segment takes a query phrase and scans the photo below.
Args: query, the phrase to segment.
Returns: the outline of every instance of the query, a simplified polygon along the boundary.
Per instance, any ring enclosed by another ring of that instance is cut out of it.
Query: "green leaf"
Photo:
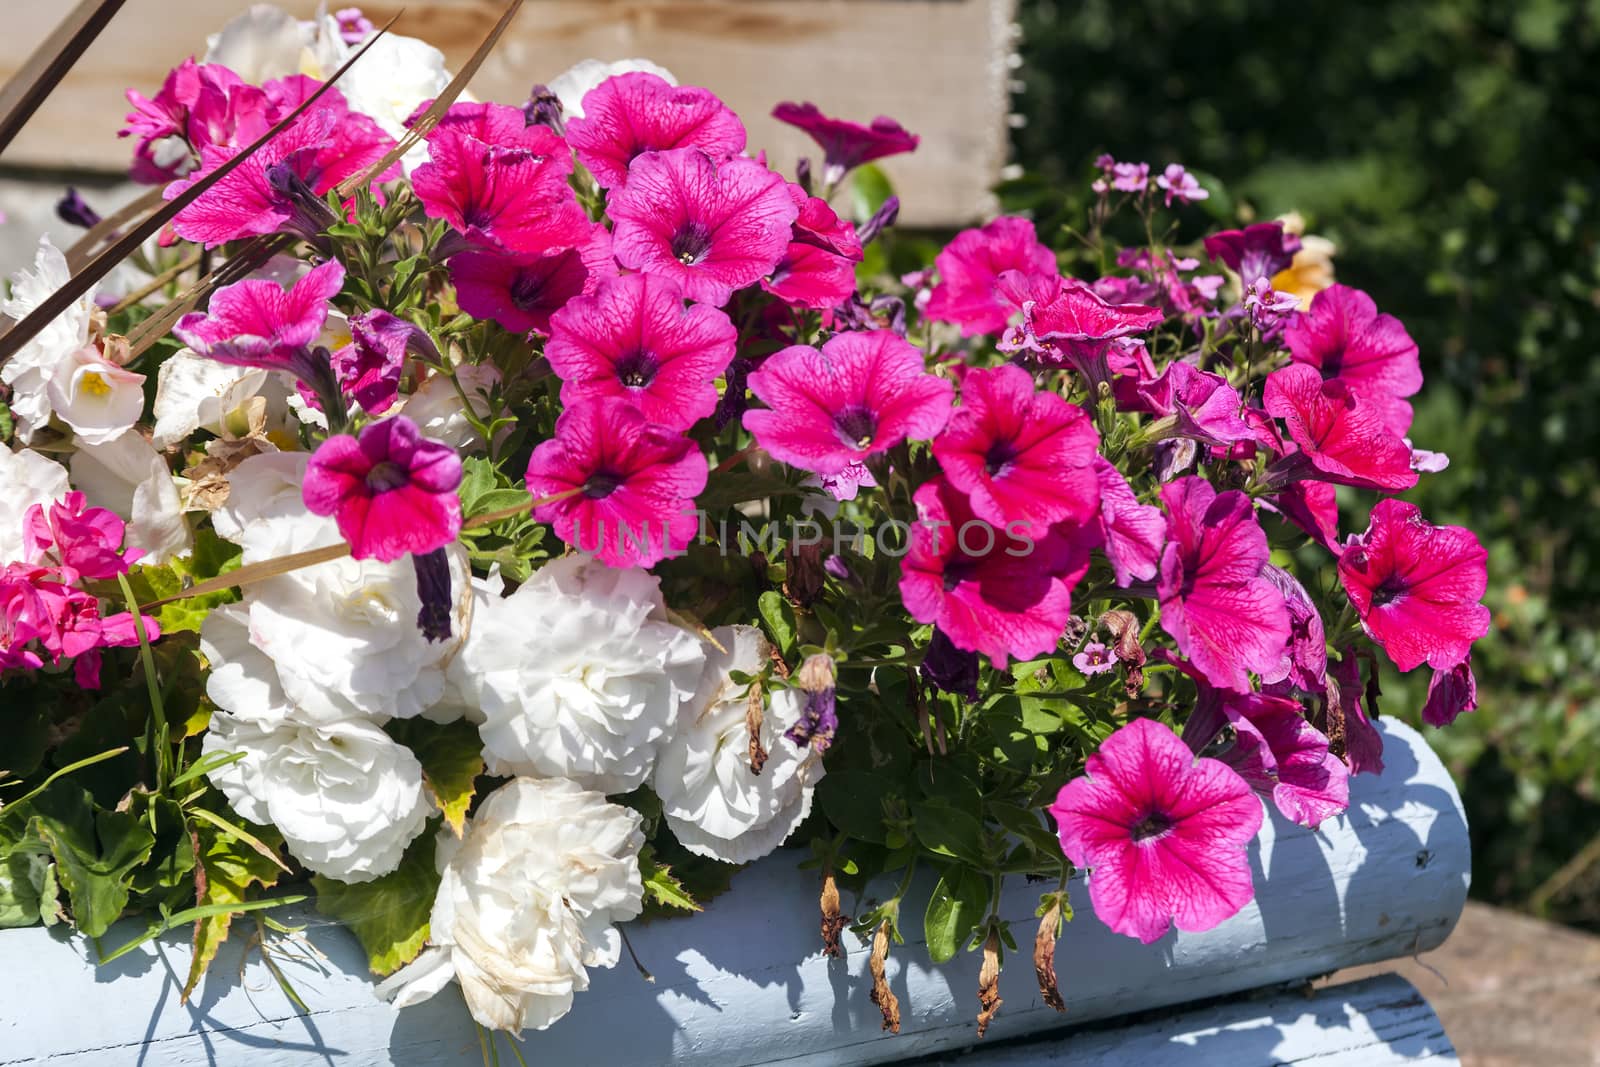
[[[774,645],[787,658],[793,655],[797,636],[797,626],[793,609],[780,593],[773,589],[762,593],[758,601],[758,609],[768,634]]]
[[[646,900],[659,906],[695,912],[702,911],[701,906],[672,873],[669,866],[657,862],[650,850],[640,856],[640,868]]]
[[[962,867],[955,867],[947,870],[935,887],[924,918],[924,932],[930,959],[935,965],[952,959],[980,922],[989,901],[990,879],[979,872]]]
[[[197,898],[197,907],[214,907],[226,909],[196,918],[193,935],[194,955],[182,996],[186,1000],[198,983],[228,935],[233,916],[247,901],[252,887],[269,888],[275,884],[283,871],[248,842],[209,824],[202,824],[195,829],[200,848],[199,864],[204,877],[204,886]],[[270,827],[255,827],[254,837],[271,847],[282,847],[282,838]]]
[[[242,548],[220,538],[208,527],[203,526],[194,533],[194,548],[188,556],[175,559],[163,566],[135,566],[128,574],[128,581],[140,603],[176,596],[186,587],[237,569]],[[164,635],[190,630],[197,633],[212,608],[238,600],[238,594],[232,590],[221,590],[163,605],[154,613]]]
[[[896,784],[892,777],[876,771],[844,769],[830,772],[818,783],[816,796],[824,814],[835,827],[855,839],[880,844],[886,841],[886,829],[884,823],[884,800],[895,788]]]
[[[149,857],[156,837],[131,813],[95,809],[90,792],[73,786],[58,786],[33,799],[33,814],[29,822],[30,835],[38,838],[55,858],[61,884],[68,892],[74,924],[86,937],[102,936],[126,907],[129,896],[129,875]]]
[[[422,766],[425,784],[443,812],[446,823],[458,838],[463,832],[467,812],[475,795],[477,777],[485,772],[485,764],[482,755],[482,739],[476,726],[462,719],[444,725],[418,718],[392,721],[386,728],[389,734],[412,751]]]
[[[195,865],[194,851],[182,809],[177,802],[167,797],[136,790],[130,796],[130,811],[141,824],[153,828],[154,840],[149,861],[135,871],[130,879],[130,888],[139,893],[150,893],[162,888],[174,888],[187,880]]]
[[[851,176],[850,189],[851,210],[855,222],[862,224],[872,217],[893,194],[893,187],[885,172],[875,164],[868,163],[857,168]]]
[[[10,853],[0,860],[0,928],[33,926],[43,921],[44,896],[50,862],[45,856],[20,851]]]
[[[429,917],[440,880],[434,861],[436,835],[425,833],[409,848],[397,870],[374,881],[350,885],[321,876],[312,878],[318,894],[318,910],[348,925],[366,950],[371,970],[378,975],[388,975],[415,958],[425,946],[429,932]]]
[[[923,846],[931,852],[980,864],[984,862],[985,845],[983,823],[978,817],[966,811],[936,800],[925,800],[914,806],[914,824],[917,837]]]

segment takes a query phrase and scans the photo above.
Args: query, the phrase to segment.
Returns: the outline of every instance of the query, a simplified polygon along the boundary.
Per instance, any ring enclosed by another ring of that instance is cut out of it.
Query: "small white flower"
[[[107,508],[127,520],[126,545],[147,553],[142,562],[160,564],[187,551],[193,541],[185,520],[178,488],[165,459],[156,452],[137,430],[128,430],[102,444],[81,444],[70,460],[73,485],[84,492],[89,505]]]
[[[678,84],[674,75],[665,68],[643,58],[624,59],[609,63],[590,58],[581,61],[553,79],[546,86],[560,101],[565,118],[582,117],[584,113],[582,102],[587,93],[612,76],[633,72],[648,72],[656,75],[672,85]]]
[[[282,833],[291,853],[310,870],[344,882],[367,882],[397,868],[408,845],[424,831],[433,806],[424,788],[421,766],[411,752],[373,724],[356,720],[317,724],[288,721],[268,725],[221,712],[214,714],[201,746],[206,754],[243,752],[244,758],[208,774],[238,814],[252,822],[272,825]]]
[[[466,418],[460,394],[448,376],[434,372],[419,390],[406,399],[398,412],[416,422],[424,437],[442,442],[461,452],[482,452],[485,444]],[[462,364],[455,371],[461,390],[471,402],[475,413],[485,422],[490,412],[487,395],[500,380],[499,372],[493,366]]]
[[[53,409],[48,389],[60,363],[88,344],[95,295],[92,289],[73,303],[0,367],[0,380],[13,389],[9,405],[15,420],[17,436],[25,443],[32,442],[33,434],[48,423]],[[10,299],[0,302],[0,313],[20,321],[68,282],[71,276],[64,256],[45,236],[40,240],[33,271],[22,270],[13,276]]]
[[[273,452],[247,457],[227,475],[229,490],[226,502],[212,513],[213,527],[217,535],[242,547],[241,563],[249,564],[311,548],[315,539],[327,537],[327,524],[309,513],[303,503],[301,488],[310,454],[302,452]]]
[[[264,369],[233,366],[200,356],[188,349],[182,349],[163,362],[158,372],[156,397],[153,405],[154,427],[151,441],[155,448],[164,450],[183,443],[198,429],[221,435],[229,416],[262,391],[270,373]]]
[[[479,726],[490,773],[570,778],[610,795],[641,786],[654,763],[657,749],[675,726],[681,705],[694,692],[705,657],[699,639],[667,620],[657,578],[639,569],[615,569],[575,554],[548,563],[509,597],[500,597],[497,585],[476,579],[471,633],[450,668],[452,683]]]
[[[398,140],[406,133],[406,122],[420,105],[439,96],[451,81],[451,74],[445,67],[445,57],[438,49],[416,38],[387,34],[375,42],[347,72],[337,86],[345,95],[352,110],[368,115],[387,133]],[[419,142],[401,161],[407,174],[428,161],[427,146]]]
[[[759,737],[768,758],[759,775],[752,772],[750,763],[747,688],[730,677],[731,670],[754,677],[769,660],[770,647],[755,626],[730,626],[712,633],[726,651],[708,647],[700,687],[681,711],[677,733],[662,749],[651,781],[669,825],[682,845],[694,852],[730,863],[747,863],[776,849],[809,814],[814,786],[824,776],[823,764],[809,746],[797,747],[782,735],[801,719],[805,695],[795,688],[773,692],[762,715]]]
[[[0,445],[0,565],[23,560],[24,554],[23,527],[27,512],[36,504],[47,508],[53,502],[61,499],[69,490],[66,468],[38,453],[25,449],[16,453]]]
[[[262,3],[253,6],[207,38],[207,51],[202,62],[226,65],[248,83],[259,85],[269,80],[303,73],[321,79],[328,77],[348,55],[335,20],[329,18],[313,21],[302,21],[275,5]]]
[[[144,375],[129,371],[109,360],[94,346],[88,345],[69,354],[59,362],[47,385],[48,397],[56,415],[74,431],[80,442],[95,445],[105,444],[132,427],[142,414],[144,403]]]
[[[453,977],[459,982],[473,1018],[482,1026],[513,1032],[547,1028],[571,1009],[574,993],[588,989],[588,967],[614,967],[621,955],[621,938],[613,924],[634,918],[641,913],[643,890],[637,857],[644,840],[639,815],[569,781],[517,778],[494,791],[468,822],[462,839],[440,834],[437,861],[442,877],[430,919],[430,945],[419,958],[378,986],[378,993],[403,1008],[436,994]]]

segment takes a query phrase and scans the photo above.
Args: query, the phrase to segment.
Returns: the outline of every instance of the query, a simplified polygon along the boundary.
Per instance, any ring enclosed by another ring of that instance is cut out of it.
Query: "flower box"
[[[1325,1044],[1365,1067],[1451,1054],[1426,1005],[1397,978],[1323,991],[1318,995],[1180,1012],[1179,1006],[1433,949],[1447,938],[1465,902],[1470,856],[1462,804],[1443,766],[1414,730],[1385,719],[1385,772],[1352,778],[1350,809],[1314,833],[1272,814],[1250,852],[1257,898],[1234,917],[1204,934],[1172,933],[1153,947],[1113,934],[1094,917],[1081,883],[1070,889],[1077,913],[1057,944],[1058,976],[1068,1012],[1061,1016],[1040,1001],[1025,952],[1010,958],[999,985],[1004,1004],[984,1044],[983,1064],[1162,1062],[1160,1048],[1187,1050],[1188,1061],[1239,1064],[1294,1062]],[[977,957],[963,953],[946,966],[930,966],[913,923],[889,956],[888,980],[902,1002],[902,1033],[886,1035],[867,996],[866,946],[846,935],[847,959],[831,962],[819,952],[812,879],[795,871],[799,853],[781,852],[752,866],[698,916],[630,926],[632,945],[655,981],[647,984],[628,963],[599,972],[561,1025],[525,1036],[520,1052],[529,1063],[623,1067],[676,1064],[750,1065],[781,1062],[792,1067],[895,1062],[975,1045]],[[242,937],[230,941],[189,1004],[178,999],[190,953],[183,931],[96,970],[88,943],[40,928],[0,932],[0,964],[13,976],[0,1017],[7,1064],[189,1064],[482,1064],[478,1033],[454,991],[399,1014],[375,999],[362,952],[347,931],[311,913],[277,917],[307,926],[301,939],[267,934],[272,958],[310,1010],[302,1013],[286,998],[254,947],[241,954]],[[1175,1009],[1157,1020],[1063,1044],[1073,1058],[1037,1058],[996,1042],[1160,1008]],[[1016,880],[1005,888],[1001,915],[1029,930],[1040,888]],[[905,914],[919,915],[930,885],[915,888]],[[138,930],[126,923],[102,939],[109,948]]]

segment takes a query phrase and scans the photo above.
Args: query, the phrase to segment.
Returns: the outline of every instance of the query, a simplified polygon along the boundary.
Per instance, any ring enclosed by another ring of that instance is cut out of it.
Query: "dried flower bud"
[[[838,727],[835,702],[835,668],[832,658],[824,653],[810,656],[794,675],[799,688],[806,693],[806,700],[801,719],[785,733],[785,737],[797,746],[811,745],[819,754],[825,752],[831,744]]]
[[[828,871],[824,876],[820,899],[821,921],[820,926],[824,954],[830,958],[841,959],[845,956],[839,936],[850,918],[840,913],[840,899],[833,871]]]
[[[998,984],[1000,972],[1000,947],[998,931],[992,926],[983,947],[983,961],[980,969],[978,994],[981,1009],[977,1017],[977,1036],[981,1039],[1003,1002],[998,993]]]
[[[886,918],[878,927],[873,940],[871,954],[869,958],[869,971],[872,979],[871,1002],[879,1008],[882,1015],[882,1029],[898,1034],[900,1030],[900,1015],[898,999],[887,982],[885,965],[889,949],[890,937],[890,923]]]
[[[791,542],[785,550],[787,569],[785,591],[790,600],[801,607],[808,607],[818,599],[825,585],[826,577],[823,561],[823,547],[821,542]]]
[[[761,729],[764,717],[764,705],[763,688],[759,679],[751,683],[748,696],[746,719],[746,724],[749,735],[748,754],[750,768],[752,775],[759,776],[769,758],[769,754],[763,745],[761,739]]]
[[[1040,921],[1034,944],[1034,963],[1041,996],[1045,1004],[1060,1012],[1067,1010],[1059,990],[1054,960],[1061,915],[1061,903],[1058,895]]]
[[[1114,654],[1126,669],[1127,675],[1125,688],[1130,697],[1135,696],[1142,689],[1144,678],[1142,668],[1146,661],[1146,656],[1139,641],[1139,621],[1133,613],[1125,610],[1111,610],[1100,617],[1099,625],[1105,628],[1112,637]]]
[[[418,627],[429,642],[446,641],[452,633],[451,618],[454,602],[447,551],[442,547],[429,552],[412,555],[421,607],[417,620]]]
[[[57,217],[69,224],[88,229],[102,221],[102,216],[89,205],[75,188],[69,186],[56,206]]]

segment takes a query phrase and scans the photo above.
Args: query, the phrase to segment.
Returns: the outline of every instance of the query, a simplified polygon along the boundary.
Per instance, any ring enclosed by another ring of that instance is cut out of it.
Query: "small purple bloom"
[[[1089,642],[1073,658],[1073,664],[1084,676],[1094,676],[1113,670],[1117,662],[1109,647],[1099,642]]]
[[[1147,189],[1149,180],[1149,165],[1145,163],[1132,163],[1116,162],[1110,167],[1111,187],[1119,191],[1134,193],[1142,193]]]
[[[1170,206],[1175,199],[1182,203],[1191,203],[1208,199],[1210,194],[1199,183],[1181,164],[1173,163],[1167,165],[1162,175],[1158,176],[1156,180],[1157,186],[1165,191],[1165,205]]]
[[[56,215],[66,223],[86,229],[92,228],[101,221],[102,216],[88,204],[75,188],[69,186],[56,206]]]
[[[830,747],[839,726],[836,711],[835,669],[832,659],[824,653],[808,657],[796,674],[797,687],[807,696],[801,719],[784,734],[785,738],[800,748],[813,747],[819,755]]]
[[[938,690],[962,697],[969,701],[976,701],[979,696],[978,684],[980,664],[977,653],[958,648],[942,630],[935,628],[919,670],[922,680]]]
[[[445,641],[451,636],[453,600],[448,555],[444,547],[412,556],[421,606],[417,619],[418,627],[429,642]]]

